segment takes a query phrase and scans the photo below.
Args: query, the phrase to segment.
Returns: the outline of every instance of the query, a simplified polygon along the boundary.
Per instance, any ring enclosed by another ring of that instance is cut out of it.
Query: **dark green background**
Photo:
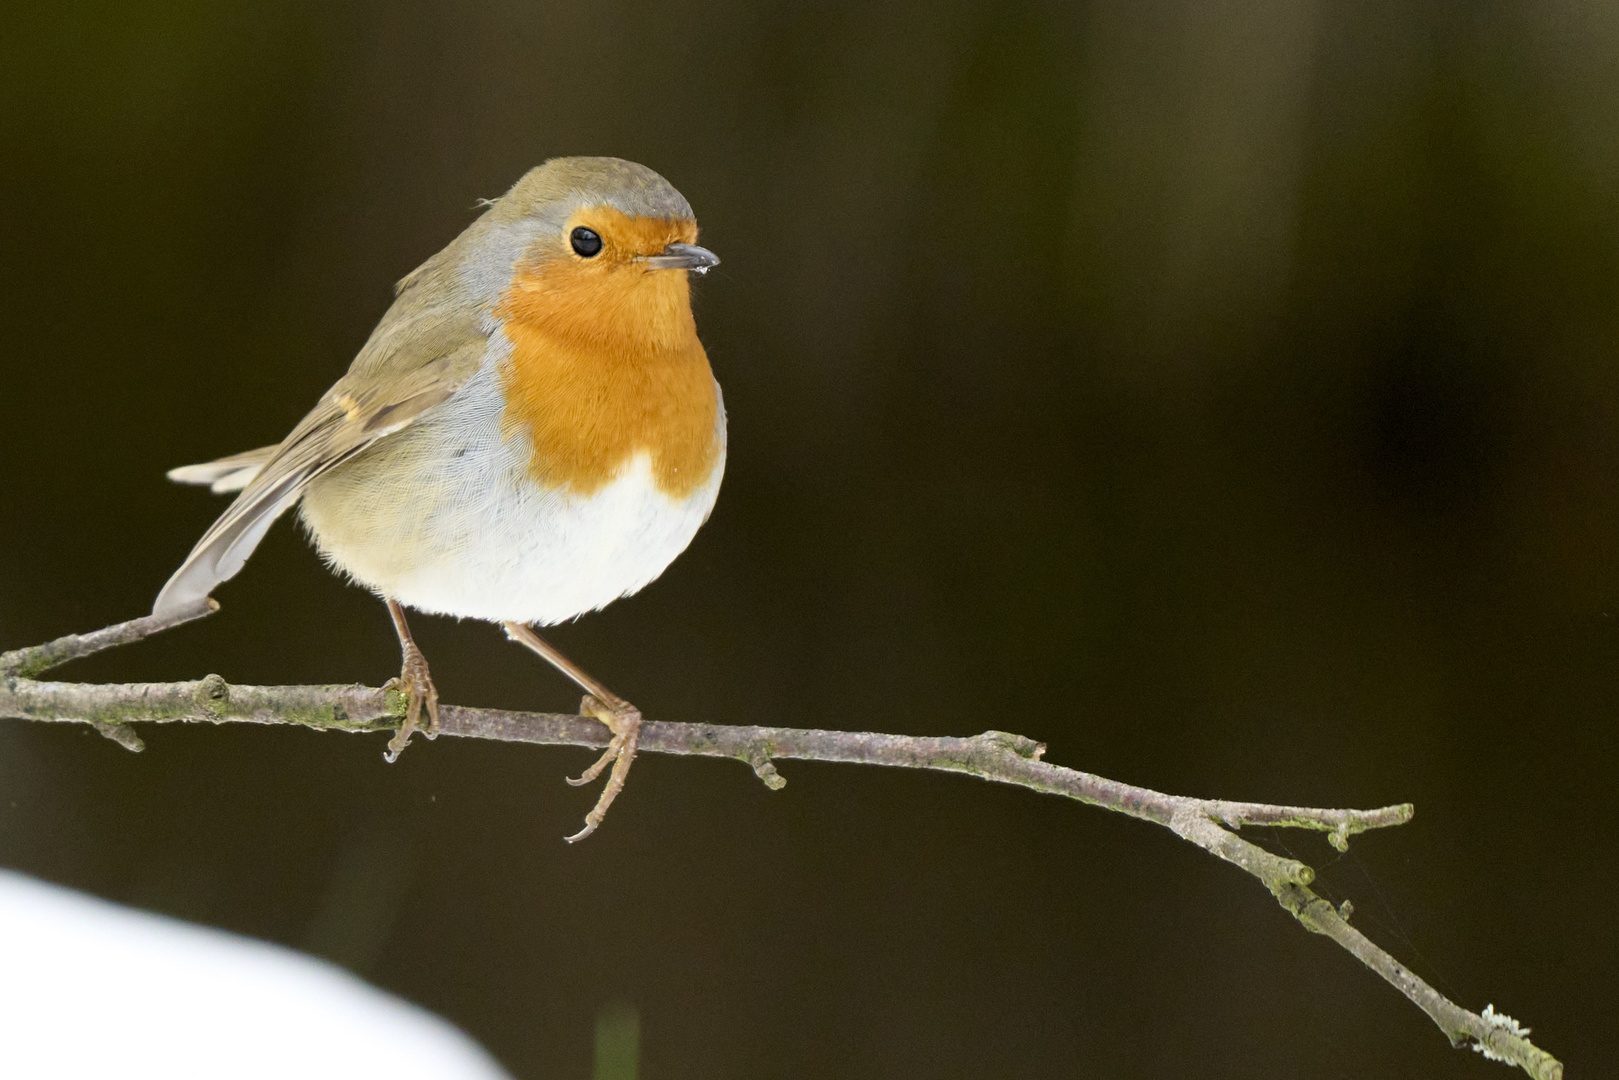
[[[696,284],[698,318],[732,416],[730,468],[716,514],[687,554],[645,594],[554,633],[558,644],[655,718],[964,734],[999,726],[1049,741],[1051,760],[1175,792],[1334,806],[1414,801],[1416,821],[1338,856],[1312,835],[1263,835],[1321,868],[1325,895],[1355,900],[1358,924],[1465,1006],[1506,1009],[1585,1077],[1614,1059],[1613,793],[1619,666],[1619,8],[1568,4],[737,3],[193,3],[13,7],[0,48],[1,646],[17,646],[139,615],[223,502],[164,482],[164,469],[278,440],[346,366],[403,276],[533,164],[556,154],[617,154],[655,166],[688,196],[724,266]],[[588,753],[439,740],[384,766],[381,738],[203,727],[151,730],[138,757],[82,728],[0,726],[0,862],[124,901],[321,951],[466,1026],[522,1078],[587,1076],[597,1010],[616,1000],[639,1008],[648,1077],[1505,1077],[1444,1039],[1415,1008],[1335,947],[1300,930],[1252,881],[1160,830],[1075,805],[958,778],[786,763],[787,789],[770,793],[739,764],[643,758],[600,834],[566,847],[594,795],[562,785]],[[383,606],[326,574],[290,524],[277,528],[208,622],[63,670],[63,678],[383,681],[398,659]],[[420,617],[416,629],[447,701],[555,710],[577,702],[568,685],[489,626]]]

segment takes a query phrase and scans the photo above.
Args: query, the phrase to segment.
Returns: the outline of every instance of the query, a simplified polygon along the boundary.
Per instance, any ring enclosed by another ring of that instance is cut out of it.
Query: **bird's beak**
[[[718,265],[720,261],[717,255],[701,246],[677,242],[669,244],[659,255],[643,257],[641,261],[646,265],[655,269],[672,269],[691,270],[701,274]]]

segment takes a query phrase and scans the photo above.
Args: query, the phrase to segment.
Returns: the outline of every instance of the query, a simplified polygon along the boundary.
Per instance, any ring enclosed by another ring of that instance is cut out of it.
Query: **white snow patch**
[[[126,907],[0,869],[0,1075],[18,1080],[100,1078],[184,1080],[328,1080],[510,1080],[506,1074],[471,1037],[428,1011],[387,994],[331,964],[282,947]]]

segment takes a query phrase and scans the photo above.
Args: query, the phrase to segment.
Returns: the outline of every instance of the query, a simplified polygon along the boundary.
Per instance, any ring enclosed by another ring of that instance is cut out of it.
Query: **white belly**
[[[490,363],[451,399],[408,428],[310,484],[302,501],[302,518],[325,560],[364,586],[420,611],[496,621],[554,624],[597,609],[650,583],[685,549],[714,506],[724,466],[724,407],[719,408],[716,423],[721,452],[706,484],[687,499],[673,500],[656,489],[648,456],[638,455],[605,487],[587,496],[540,489],[529,472],[531,448],[527,431],[501,432],[504,404]]]

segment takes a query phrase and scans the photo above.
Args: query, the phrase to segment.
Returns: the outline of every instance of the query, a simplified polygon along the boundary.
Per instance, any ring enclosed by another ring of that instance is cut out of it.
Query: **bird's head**
[[[712,252],[696,245],[698,230],[690,205],[666,180],[648,168],[619,158],[556,158],[530,171],[495,205],[491,215],[520,227],[526,239],[498,308],[503,317],[561,341],[617,349],[661,351],[686,347],[695,339],[687,271],[705,272],[720,262]]]

